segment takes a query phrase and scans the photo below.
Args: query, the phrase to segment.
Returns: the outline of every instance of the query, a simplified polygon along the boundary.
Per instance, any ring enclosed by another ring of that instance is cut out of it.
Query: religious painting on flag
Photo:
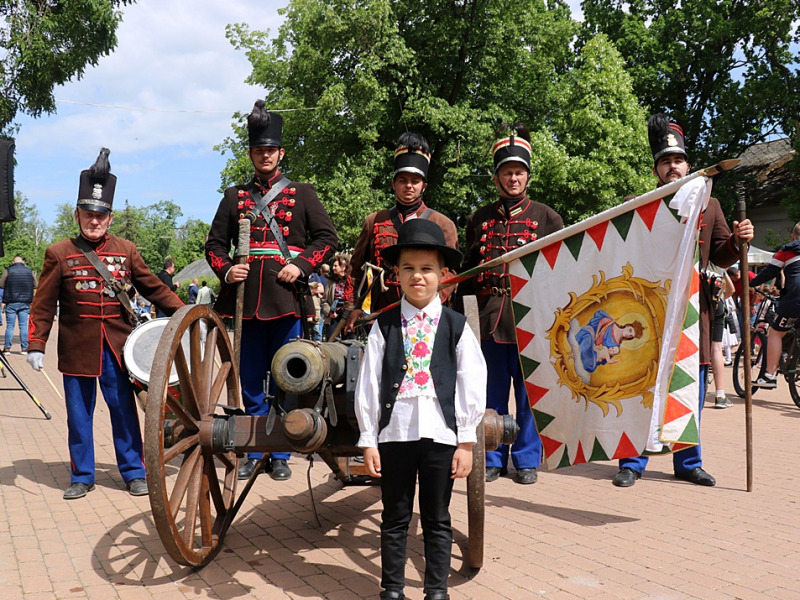
[[[697,218],[711,187],[700,180],[684,186],[671,201],[661,199],[625,203],[563,231],[556,241],[540,240],[539,248],[508,263],[521,364],[532,410],[542,441],[548,470],[588,461],[609,460],[678,449],[698,443],[699,289],[696,262]]]

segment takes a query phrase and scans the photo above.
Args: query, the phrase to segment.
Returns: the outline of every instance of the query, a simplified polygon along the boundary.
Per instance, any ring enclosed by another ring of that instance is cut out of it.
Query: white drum
[[[165,317],[154,319],[136,327],[127,339],[123,349],[123,356],[126,367],[130,375],[143,389],[147,391],[152,366],[156,351],[162,335],[163,331],[170,319]],[[190,348],[188,329],[184,334],[181,343],[184,352],[188,361]],[[176,370],[173,364],[168,381],[168,386],[175,386],[180,382]]]

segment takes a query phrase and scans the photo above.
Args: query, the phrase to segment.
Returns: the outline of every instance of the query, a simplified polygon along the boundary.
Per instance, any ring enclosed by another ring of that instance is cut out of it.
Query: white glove
[[[34,370],[39,371],[43,368],[44,353],[39,351],[30,351],[26,359],[28,363]]]

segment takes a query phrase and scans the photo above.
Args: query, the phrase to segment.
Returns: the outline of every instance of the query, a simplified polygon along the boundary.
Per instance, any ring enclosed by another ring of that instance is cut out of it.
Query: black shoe
[[[445,592],[432,592],[425,595],[423,600],[450,600],[449,595]]]
[[[530,484],[536,483],[538,479],[538,475],[535,468],[524,468],[517,470],[515,479],[516,483],[525,485]]]
[[[146,480],[142,478],[136,478],[131,480],[127,484],[127,488],[132,496],[143,496],[148,495],[148,488]]]
[[[88,484],[77,482],[72,484],[64,491],[63,498],[66,500],[78,499],[84,497],[89,492],[95,489],[95,484]]]
[[[249,479],[255,470],[256,466],[258,462],[258,459],[249,459],[241,465],[238,470],[237,476],[239,480],[245,480]]]
[[[385,590],[380,593],[379,600],[405,600],[404,592],[390,591]]]
[[[675,473],[675,477],[678,479],[690,482],[697,485],[712,487],[716,485],[716,480],[701,468],[696,466],[692,471],[680,473]]]
[[[767,389],[775,389],[777,386],[777,377],[770,377],[765,374],[754,381],[753,380],[751,384],[753,388]]]
[[[285,459],[272,459],[272,467],[270,475],[274,481],[284,481],[291,478],[292,473]]]
[[[485,471],[485,482],[492,482],[496,480],[501,476],[505,476],[507,473],[507,469],[498,467],[487,467]]]
[[[622,467],[612,480],[613,485],[620,487],[629,487],[634,485],[636,481],[641,477],[641,474],[628,467]]]

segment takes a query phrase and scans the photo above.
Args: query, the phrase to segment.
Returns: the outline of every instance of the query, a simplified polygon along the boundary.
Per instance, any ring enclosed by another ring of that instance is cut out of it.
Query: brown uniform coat
[[[106,339],[119,364],[123,366],[123,347],[132,329],[125,309],[116,296],[112,297],[107,292],[104,280],[70,238],[52,244],[46,251],[38,288],[31,306],[29,322],[29,351],[44,351],[51,331],[57,307],[59,306],[58,367],[61,372],[69,375],[98,377],[101,373],[102,339]],[[183,305],[180,299],[171,291],[150,271],[132,242],[107,234],[95,248],[96,255],[111,267],[110,271],[118,281],[132,284],[140,294],[170,315]]]
[[[380,283],[376,282],[372,289],[370,310],[375,311],[390,305],[400,300],[401,294],[399,283],[391,268],[386,265],[380,255],[382,248],[397,244],[397,232],[390,214],[390,209],[383,209],[369,215],[366,219],[351,259],[351,271],[354,285],[358,288],[363,276],[363,267],[367,262],[384,269],[384,282],[388,291],[382,292]],[[451,219],[436,211],[432,211],[426,218],[440,226],[444,233],[447,245],[458,250],[458,237],[457,230]],[[412,215],[418,218],[429,208],[423,203]],[[403,222],[403,216],[398,213],[399,219]],[[360,292],[356,289],[356,295]]]
[[[307,277],[318,266],[331,257],[338,245],[338,237],[335,228],[312,186],[308,184],[293,182],[270,202],[272,212],[281,228],[290,252],[298,254],[291,261]],[[286,262],[265,220],[259,215],[250,228],[250,255],[248,259],[250,269],[245,285],[243,319],[267,320],[288,316],[300,316],[298,303],[292,286],[279,282],[276,277]],[[226,189],[211,226],[205,248],[207,261],[222,283],[221,290],[215,308],[222,315],[233,316],[235,311],[236,285],[225,284],[225,276],[234,264],[230,253],[238,241],[238,221],[256,206],[247,190],[248,186],[240,185]],[[313,314],[313,303],[307,295],[307,314]],[[279,172],[270,180],[269,185],[281,178]]]
[[[521,246],[555,232],[563,227],[563,220],[553,209],[541,203],[526,198],[512,207],[509,217],[503,202],[499,200],[476,210],[469,219],[466,231],[467,249],[464,265],[465,269],[480,265]],[[475,293],[478,300],[480,319],[481,339],[491,339],[499,343],[516,344],[516,335],[510,297],[510,284],[507,263],[479,275],[465,285],[460,285],[461,293]]]

